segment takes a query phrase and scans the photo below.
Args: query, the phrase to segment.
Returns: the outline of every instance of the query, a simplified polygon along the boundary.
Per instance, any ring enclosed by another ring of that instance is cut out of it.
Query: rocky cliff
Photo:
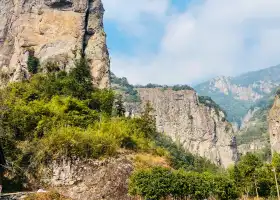
[[[271,148],[272,152],[280,152],[280,97],[277,95],[274,102],[273,106],[270,111],[268,120],[269,122],[269,131]]]
[[[176,142],[192,153],[208,158],[215,163],[226,167],[234,162],[237,158],[237,152],[235,140],[233,136],[233,130],[231,124],[225,120],[225,115],[223,112],[212,107],[207,106],[199,102],[197,94],[194,90],[185,90],[175,91],[171,89],[155,88],[152,89],[144,88],[137,89],[141,98],[142,106],[149,101],[155,110],[156,122],[158,131],[169,136]]]
[[[10,81],[17,81],[30,77],[27,67],[27,61],[31,48],[36,57],[40,59],[41,68],[50,62],[56,62],[62,70],[69,70],[73,65],[73,61],[83,55],[88,59],[91,69],[91,73],[93,77],[93,84],[101,88],[105,88],[109,86],[110,82],[109,73],[109,57],[106,42],[106,35],[103,28],[103,17],[104,9],[101,0],[26,0],[22,1],[16,0],[0,0],[0,72],[1,76],[0,81],[2,85]]]

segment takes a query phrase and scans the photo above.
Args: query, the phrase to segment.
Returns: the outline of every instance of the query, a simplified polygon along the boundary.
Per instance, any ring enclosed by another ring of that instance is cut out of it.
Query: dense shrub
[[[156,167],[151,169],[145,170],[141,170],[134,172],[130,179],[129,186],[129,193],[134,196],[138,195],[146,199],[157,200],[168,197],[173,197],[177,199],[183,199],[187,198],[194,199],[206,199],[210,197],[216,197],[216,199],[236,199],[238,196],[238,191],[233,181],[230,180],[229,177],[220,175],[215,175],[207,173],[188,172],[183,170],[174,171],[164,168],[160,167]]]
[[[227,116],[225,111],[216,103],[215,104],[215,100],[214,102],[211,97],[205,96],[199,96],[198,99],[199,99],[199,103],[203,104],[208,107],[213,108],[218,115],[219,115],[219,112],[223,112],[226,118],[226,116]]]
[[[39,67],[40,63],[38,58],[36,57],[35,57],[34,53],[34,49],[30,49],[28,50],[29,54],[27,64],[28,70],[30,73],[35,74],[38,72]]]
[[[112,72],[111,75],[111,82],[113,86],[115,84],[120,86],[121,88],[121,90],[124,94],[124,100],[127,102],[140,102],[140,98],[138,94],[138,92],[134,87],[133,85],[129,84],[127,78],[124,77],[120,78],[116,77]]]
[[[172,85],[172,90],[176,91],[185,90],[195,90],[193,88],[188,85],[174,85],[173,87]]]

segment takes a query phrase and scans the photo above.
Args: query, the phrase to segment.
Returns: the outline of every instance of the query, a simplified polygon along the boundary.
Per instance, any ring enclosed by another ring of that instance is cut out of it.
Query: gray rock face
[[[26,63],[28,58],[30,48],[34,49],[36,57],[40,59],[42,68],[48,61],[58,63],[61,69],[68,70],[73,66],[73,61],[83,55],[87,57],[89,61],[93,78],[93,84],[101,88],[106,88],[110,86],[109,75],[109,56],[106,44],[106,37],[103,26],[103,17],[104,9],[101,0],[30,0],[20,1],[0,0],[0,53],[0,86],[11,81],[18,81],[29,77]]]
[[[226,121],[223,112],[217,112],[214,108],[210,108],[198,102],[198,98],[196,92],[192,90],[173,91],[172,89],[163,90],[158,88],[153,89],[138,89],[143,104],[149,101],[155,110],[157,128],[159,132],[166,134],[172,138],[172,140],[184,146],[184,148],[192,153],[205,157],[217,164],[226,167],[233,163],[237,158],[237,152],[235,139],[233,136],[233,130],[231,124]]]
[[[275,152],[280,153],[280,100],[279,96],[276,96],[273,107],[272,107],[270,111],[268,120],[269,122],[269,127],[270,141],[272,153]]]
[[[130,175],[133,170],[133,165],[131,161],[125,156],[119,156],[121,157],[106,159],[101,161],[99,160],[88,160],[84,161],[74,160],[63,160],[59,162],[54,162],[50,167],[48,172],[46,172],[45,183],[55,188],[59,192],[63,195],[72,199],[79,200],[98,200],[102,199],[109,200],[129,200],[130,198],[128,195],[128,179]]]

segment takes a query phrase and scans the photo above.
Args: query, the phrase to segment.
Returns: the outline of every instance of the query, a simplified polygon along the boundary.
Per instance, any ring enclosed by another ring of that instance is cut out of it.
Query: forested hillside
[[[241,126],[243,118],[252,107],[257,107],[258,102],[263,101],[279,86],[280,82],[280,65],[261,70],[247,73],[236,77],[218,77],[207,82],[198,85],[194,87],[199,95],[209,96],[227,112],[228,118],[230,121],[236,123]]]
[[[40,172],[54,161],[64,158],[79,159],[99,159],[116,156],[122,148],[132,153],[147,153],[152,158],[158,156],[168,160],[169,166],[175,169],[181,168],[200,172],[205,171],[215,172],[220,169],[202,157],[194,156],[173,143],[170,139],[156,132],[155,120],[151,113],[153,109],[148,104],[139,118],[125,118],[122,101],[115,101],[115,92],[109,89],[102,89],[93,88],[86,59],[76,60],[76,67],[69,73],[57,71],[54,62],[49,67],[47,73],[34,73],[29,80],[13,83],[2,89],[0,95],[0,113],[1,141],[7,161],[7,174],[5,178],[4,191],[12,191],[32,188],[35,179],[36,184],[40,185]],[[39,65],[30,61],[30,68],[38,67],[38,72],[40,71]]]

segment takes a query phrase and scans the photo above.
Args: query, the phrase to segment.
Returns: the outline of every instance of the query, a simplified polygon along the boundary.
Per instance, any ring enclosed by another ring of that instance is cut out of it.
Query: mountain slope
[[[149,84],[145,86],[133,86],[128,83],[126,78],[118,78],[112,74],[111,77],[112,88],[116,91],[124,96],[124,103],[127,116],[136,116],[141,114],[141,111],[147,102],[149,102],[153,108],[156,119],[156,126],[158,131],[167,135],[177,144],[181,145],[186,150],[194,154],[210,159],[213,163],[224,166],[228,166],[236,161],[237,157],[236,145],[233,136],[233,130],[231,124],[226,121],[224,112],[210,97],[198,96],[194,89],[187,85],[163,86],[155,84]]]
[[[263,99],[268,95],[273,92],[273,90],[279,86],[280,82],[280,65],[261,70],[247,73],[236,77],[218,77],[211,80],[207,82],[197,85],[195,88],[199,95],[209,96],[217,103],[227,112],[229,121],[237,123],[239,126],[242,124],[242,120],[247,113],[250,108],[255,107],[255,103]]]

